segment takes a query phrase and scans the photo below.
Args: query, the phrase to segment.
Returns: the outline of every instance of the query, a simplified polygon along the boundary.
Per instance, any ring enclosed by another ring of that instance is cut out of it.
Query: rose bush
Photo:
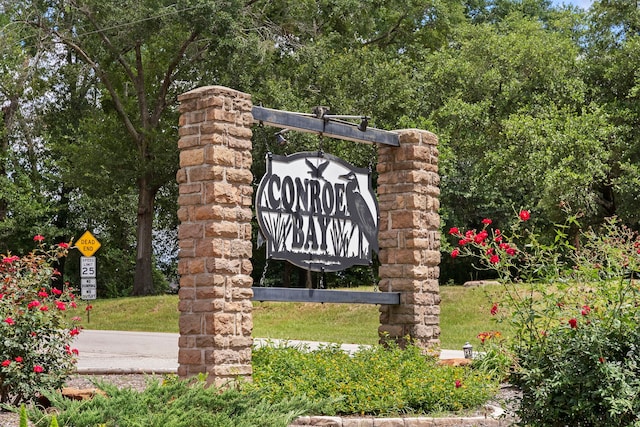
[[[565,224],[557,226],[555,240],[543,243],[537,234],[524,224],[531,218],[530,211],[521,211],[508,236],[499,230],[490,227],[491,221],[485,220],[480,230],[461,231],[453,227],[449,233],[459,241],[451,256],[471,256],[479,260],[477,267],[494,270],[504,287],[499,299],[492,299],[491,313],[500,321],[509,321],[514,332],[508,344],[513,360],[512,382],[521,388],[523,395],[518,414],[523,425],[542,426],[617,426],[640,425],[640,287],[635,277],[640,271],[640,240],[637,233],[624,226],[615,218],[610,219],[598,230],[581,231],[576,215],[568,218]]]
[[[66,283],[64,289],[57,289],[51,286],[53,276],[61,274],[52,267],[52,262],[58,258],[66,255],[70,244],[62,243],[46,248],[43,236],[38,235],[33,238],[37,246],[35,250],[23,257],[9,254],[2,256],[0,266],[0,402],[16,405],[21,402],[33,400],[44,390],[60,387],[73,369],[78,352],[72,346],[74,336],[79,333],[78,318],[67,321],[71,317],[68,312],[76,308],[75,297],[72,289]]]

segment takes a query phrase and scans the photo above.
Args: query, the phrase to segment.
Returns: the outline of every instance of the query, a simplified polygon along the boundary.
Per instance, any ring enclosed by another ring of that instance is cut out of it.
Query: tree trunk
[[[152,275],[152,234],[154,214],[154,205],[157,189],[151,183],[151,173],[147,173],[138,179],[138,203],[136,233],[137,238],[136,257],[136,264],[133,289],[133,296],[141,296],[153,294],[155,290]]]

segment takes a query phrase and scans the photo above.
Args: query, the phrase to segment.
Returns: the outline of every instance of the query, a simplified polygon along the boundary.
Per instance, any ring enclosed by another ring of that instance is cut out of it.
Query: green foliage
[[[202,377],[185,381],[167,377],[163,382],[149,379],[146,389],[140,392],[128,388],[120,389],[107,383],[96,383],[98,387],[106,392],[107,396],[98,395],[89,401],[75,401],[65,398],[59,393],[47,393],[47,397],[60,412],[57,416],[60,425],[72,425],[78,427],[93,427],[97,425],[111,425],[156,427],[165,426],[179,427],[204,426],[218,427],[287,426],[294,419],[304,413],[322,411],[324,402],[300,396],[289,395],[277,402],[267,402],[260,391],[248,391],[230,387],[222,389],[207,386],[206,378]],[[30,418],[36,426],[48,427],[50,422],[48,415],[37,408],[30,408]]]
[[[512,382],[521,388],[523,395],[518,414],[525,425],[563,425],[620,426],[637,425],[640,411],[640,358],[638,354],[640,311],[640,289],[634,277],[640,270],[640,237],[613,217],[599,229],[577,233],[572,231],[579,227],[576,217],[569,217],[565,225],[557,227],[556,239],[549,243],[542,243],[534,232],[527,229],[518,231],[528,218],[528,211],[521,211],[518,223],[513,228],[515,241],[491,228],[489,219],[485,221],[481,232],[452,230],[452,234],[461,239],[460,246],[451,253],[455,256],[469,255],[478,258],[482,267],[496,270],[504,283],[503,299],[495,302],[491,313],[513,325],[514,333],[510,348],[514,355],[515,369],[511,377]],[[521,278],[525,280],[525,284],[516,282]]]
[[[14,255],[4,255],[0,265],[0,335],[2,339],[0,343],[0,402],[15,405],[23,401],[33,400],[46,389],[60,387],[73,368],[77,351],[71,348],[73,337],[79,332],[73,321],[69,323],[66,319],[65,313],[76,306],[72,289],[66,287],[62,290],[51,287],[51,279],[58,274],[50,264],[66,254],[68,245],[63,244],[47,249],[42,242],[44,238],[39,235],[34,238],[39,244],[38,248],[22,258]]]
[[[423,355],[419,348],[410,345],[404,350],[394,346],[387,348],[379,346],[361,349],[351,356],[332,344],[315,351],[272,345],[255,349],[253,354],[254,366],[253,383],[248,386],[262,391],[270,402],[277,402],[291,395],[303,395],[315,400],[329,399],[334,402],[330,408],[332,413],[347,414],[392,415],[411,413],[421,414],[448,411],[458,411],[479,406],[495,393],[498,383],[481,370],[471,370],[458,367],[443,367],[436,364],[438,358]]]

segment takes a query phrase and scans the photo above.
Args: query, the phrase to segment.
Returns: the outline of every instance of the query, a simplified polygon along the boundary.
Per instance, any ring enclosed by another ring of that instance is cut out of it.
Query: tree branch
[[[154,111],[151,117],[151,123],[154,127],[159,122],[160,117],[166,106],[166,97],[170,86],[173,80],[173,75],[181,61],[188,47],[196,40],[199,35],[199,31],[193,31],[187,39],[183,43],[167,67],[156,101]]]

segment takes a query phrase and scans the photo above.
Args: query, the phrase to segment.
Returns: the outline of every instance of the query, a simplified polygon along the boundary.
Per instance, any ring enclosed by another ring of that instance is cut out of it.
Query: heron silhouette
[[[377,227],[370,209],[361,193],[356,175],[353,171],[338,177],[347,181],[345,192],[347,203],[347,207],[352,222],[358,226],[360,232],[364,235],[368,242],[371,249],[377,253],[379,252],[379,248],[377,236]]]

